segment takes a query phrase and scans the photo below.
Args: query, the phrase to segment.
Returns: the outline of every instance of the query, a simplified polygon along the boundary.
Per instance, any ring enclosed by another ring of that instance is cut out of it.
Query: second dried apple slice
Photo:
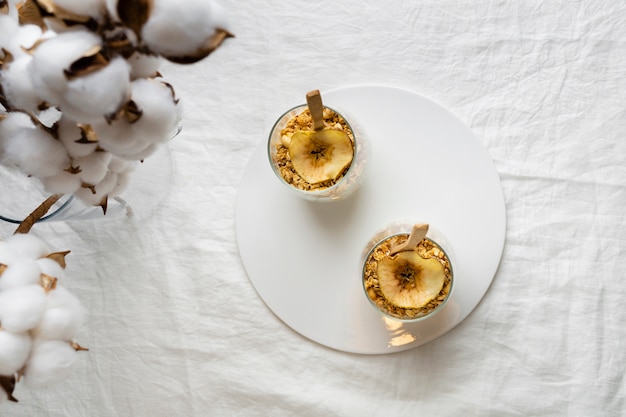
[[[377,273],[381,291],[387,300],[398,307],[409,308],[419,308],[425,305],[438,295],[444,284],[445,274],[443,266],[435,258],[424,259],[416,251],[402,251],[395,256],[383,258],[378,264]]]
[[[330,129],[315,131],[299,131],[293,134],[289,146],[289,156],[296,172],[306,181],[311,184],[337,179],[352,162],[354,151],[352,141],[346,133],[340,130]]]

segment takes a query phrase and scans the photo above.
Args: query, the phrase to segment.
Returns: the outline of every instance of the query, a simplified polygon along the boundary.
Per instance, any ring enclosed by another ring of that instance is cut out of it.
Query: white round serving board
[[[350,121],[368,138],[371,152],[364,183],[358,191],[344,201],[324,203],[306,201],[292,194],[275,176],[268,161],[267,142],[271,121],[242,178],[236,206],[236,229],[240,254],[251,283],[271,311],[296,332],[327,347],[352,353],[379,354],[401,351],[424,344],[446,333],[463,320],[478,304],[493,280],[501,258],[505,239],[506,220],[504,200],[499,177],[488,154],[467,126],[443,107],[424,97],[402,89],[379,86],[354,86],[321,93],[325,104],[350,117]],[[455,288],[446,306],[433,317],[420,322],[404,323],[384,318],[368,301],[363,291],[360,274],[362,253],[368,241],[382,226],[399,219],[408,219],[431,224],[446,237],[455,258],[454,270]],[[284,109],[276,109],[277,118]]]

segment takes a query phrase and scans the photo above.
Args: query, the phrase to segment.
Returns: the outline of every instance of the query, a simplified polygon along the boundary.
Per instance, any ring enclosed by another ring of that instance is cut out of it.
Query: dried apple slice
[[[351,164],[354,152],[352,142],[348,135],[343,131],[331,129],[326,129],[315,131],[299,131],[293,134],[289,146],[289,156],[296,172],[306,181],[311,184],[316,184],[324,181],[337,179],[344,170]]]
[[[419,308],[427,304],[438,295],[444,285],[445,273],[444,269],[440,262],[434,258],[424,259],[416,251],[403,251],[394,256],[384,258],[378,263],[377,272],[381,292],[390,303],[403,308]]]

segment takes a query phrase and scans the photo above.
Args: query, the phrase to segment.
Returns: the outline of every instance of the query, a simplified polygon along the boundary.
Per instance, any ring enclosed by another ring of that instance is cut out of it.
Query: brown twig
[[[19,233],[24,234],[28,233],[36,222],[40,220],[49,210],[62,196],[62,194],[56,194],[49,197],[42,203],[30,214],[22,221],[14,233],[15,234]]]
[[[16,379],[15,375],[6,376],[0,375],[0,386],[5,392],[9,401],[15,402],[19,402],[13,395],[16,383]]]

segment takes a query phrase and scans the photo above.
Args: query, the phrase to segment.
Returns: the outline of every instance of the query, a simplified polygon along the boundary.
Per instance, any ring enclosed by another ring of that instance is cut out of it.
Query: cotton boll
[[[136,164],[135,163],[118,157],[114,155],[111,159],[108,166],[109,171],[119,174],[124,172],[128,172],[134,170]]]
[[[150,55],[137,52],[134,52],[127,60],[130,66],[131,79],[134,80],[141,78],[148,78],[153,76],[158,73],[158,72],[163,60],[159,55]]]
[[[30,78],[27,71],[27,68],[32,58],[30,55],[23,55],[3,67],[0,76],[1,86],[6,98],[13,108],[21,109],[33,113],[37,113],[37,108],[41,100],[34,89]]]
[[[170,0],[154,0],[153,5],[149,19],[143,26],[141,33],[144,41],[151,50],[166,57],[178,57],[196,55],[206,48],[206,43],[215,33],[218,28],[228,30],[228,23],[225,11],[217,2],[208,0],[187,0],[182,7],[179,2]]]
[[[56,278],[62,280],[65,276],[65,272],[63,268],[59,263],[52,259],[48,258],[41,258],[35,261],[40,270],[42,274],[44,274],[50,277]]]
[[[75,196],[87,204],[92,205],[100,205],[109,194],[109,193],[115,186],[117,179],[117,174],[109,171],[104,178],[91,189],[83,188],[80,189],[75,192]]]
[[[80,168],[81,172],[78,174],[83,182],[92,185],[99,183],[104,178],[107,173],[108,168],[108,164],[112,156],[109,152],[93,152],[85,157],[75,158],[73,162],[73,166]]]
[[[46,306],[46,294],[44,289],[39,285],[27,285],[0,292],[0,322],[5,330],[15,333],[25,332],[36,327],[40,322],[43,316]]]
[[[112,125],[105,127],[96,127],[98,134],[100,147],[117,157],[128,160],[127,155],[131,155],[144,149],[147,145],[138,137],[134,136],[131,132],[131,125],[123,121],[115,121]]]
[[[15,373],[23,367],[29,355],[32,344],[29,334],[25,332],[21,333],[13,333],[6,330],[0,330],[0,375],[11,375]]]
[[[10,244],[17,258],[24,258],[33,260],[41,258],[50,253],[49,249],[46,243],[41,239],[32,234],[25,234],[19,233],[10,236],[4,240],[9,244]]]
[[[132,82],[132,94],[131,98],[141,112],[139,119],[132,123],[122,119],[113,121],[110,125],[102,124],[93,127],[98,133],[101,147],[125,159],[143,159],[153,152],[154,148],[147,150],[149,144],[162,143],[170,139],[181,117],[180,109],[175,100],[172,89],[166,84],[159,81],[148,79],[139,79]]]
[[[34,128],[33,123],[29,115],[22,112],[9,112],[4,120],[0,120],[0,155],[3,151],[3,144],[6,143],[7,139],[14,135],[17,130],[24,128]]]
[[[86,204],[92,206],[101,206],[105,203],[103,197],[94,193],[89,189],[83,188],[79,188],[74,194],[74,196]]]
[[[68,80],[65,74],[65,70],[70,68],[71,64],[81,58],[88,51],[102,44],[99,36],[87,30],[78,29],[59,34],[44,41],[35,49],[29,69],[29,73],[34,87],[42,98],[53,105],[57,105],[62,102],[67,86]]]
[[[115,113],[127,99],[130,94],[130,65],[121,57],[116,57],[103,68],[88,74],[75,78],[67,83],[59,105],[64,115],[71,119],[84,123],[92,123],[103,120],[107,116]]]
[[[109,196],[114,197],[118,196],[125,190],[128,185],[130,181],[130,173],[128,172],[122,172],[117,175],[117,180],[115,185],[113,189],[110,191]]]
[[[71,340],[77,333],[84,320],[84,310],[80,302],[75,296],[62,286],[58,285],[48,293],[46,308],[39,324],[32,332],[34,338],[41,339]]]
[[[51,290],[48,294],[48,301],[47,308],[66,308],[70,311],[76,316],[82,317],[82,307],[80,302],[71,292],[61,285],[57,285],[54,290]]]
[[[118,157],[114,157],[109,165],[109,170],[117,174],[115,183],[112,189],[110,190],[109,195],[111,197],[119,196],[127,187],[131,177],[132,172],[136,169],[138,162],[134,161],[128,161]]]
[[[42,30],[39,26],[32,24],[22,24],[16,32],[14,32],[14,36],[12,40],[12,44],[7,48],[15,57],[27,55],[26,51],[34,46],[42,37]]]
[[[96,192],[95,196],[101,199],[108,195],[110,191],[114,188],[117,181],[117,174],[113,172],[108,171],[106,175],[95,187]]]
[[[12,55],[14,59],[27,55],[26,50],[32,47],[42,36],[42,30],[38,26],[30,24],[18,25],[9,17],[5,15],[0,15],[0,47],[4,50],[0,50],[0,57],[4,57],[7,50]]]
[[[51,308],[44,311],[42,320],[32,333],[37,339],[44,340],[70,340],[77,332],[81,323],[77,318],[73,316],[71,311],[65,308]]]
[[[15,166],[28,175],[32,175],[38,177],[47,177],[53,175],[69,166],[69,158],[63,145],[46,132],[39,128],[20,128],[15,131],[12,136],[4,139],[4,155],[5,163]]]
[[[15,34],[19,29],[19,25],[16,19],[8,15],[4,15],[0,14],[0,58],[5,58],[5,53],[2,49],[8,50],[12,50],[13,41]]]
[[[46,340],[34,344],[31,354],[26,364],[24,375],[24,380],[27,385],[31,387],[44,387],[65,379],[69,374],[76,358],[76,350],[66,341]]]
[[[16,255],[12,248],[11,248],[10,244],[4,241],[0,241],[0,264],[5,266],[11,264],[15,259]],[[2,274],[0,272],[0,280]]]
[[[39,127],[34,125],[30,117],[22,112],[15,111],[8,113],[6,119],[0,121],[0,157],[2,164],[11,167],[16,167],[28,175],[33,175],[39,177],[52,175],[59,170],[64,168],[69,164],[69,159],[62,145],[49,134]]]
[[[156,80],[144,79],[133,81],[132,88],[132,99],[142,111],[142,117],[135,123],[131,126],[133,135],[142,136],[142,140],[147,143],[161,143],[170,139],[173,132],[181,119],[180,108],[177,104],[172,88],[167,84]]]
[[[142,161],[146,159],[156,152],[160,145],[158,144],[148,144],[147,146],[140,150],[134,153],[122,156],[131,160]]]
[[[6,291],[10,289],[30,285],[38,284],[40,280],[41,269],[33,259],[18,258],[17,260],[14,260],[7,264],[8,266],[0,277],[0,291]]]
[[[97,142],[88,142],[81,141],[83,134],[80,128],[76,122],[67,118],[62,118],[58,123],[58,134],[59,138],[65,147],[69,155],[74,158],[79,157],[84,157],[94,152],[98,146]]]
[[[103,149],[118,157],[127,159],[123,156],[137,152],[146,146],[141,137],[134,134],[133,125],[125,120],[115,120],[110,124],[103,123],[92,125],[97,133],[99,140],[99,146]]]
[[[53,194],[72,194],[81,187],[82,181],[79,175],[68,172],[64,170],[58,172],[54,175],[49,177],[41,178],[41,182],[48,193]]]

